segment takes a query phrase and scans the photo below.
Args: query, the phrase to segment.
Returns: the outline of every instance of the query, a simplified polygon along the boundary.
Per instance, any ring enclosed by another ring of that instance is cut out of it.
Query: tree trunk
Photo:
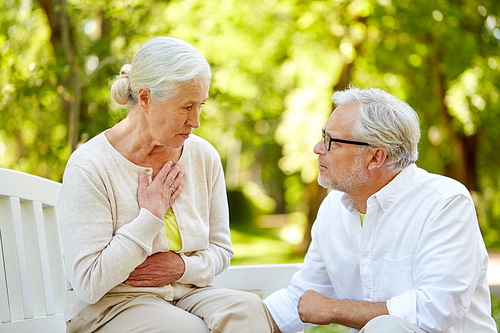
[[[446,91],[446,79],[441,67],[438,54],[432,61],[434,73],[436,73],[437,85],[437,99],[439,102],[439,116],[440,122],[444,124],[448,132],[449,142],[453,152],[453,158],[450,160],[445,160],[445,164],[444,171],[446,175],[459,181],[472,191],[477,190],[476,152],[478,143],[478,134],[467,136],[456,132],[453,127],[453,118],[450,114],[449,110],[445,103]]]
[[[477,177],[476,160],[477,148],[480,134],[476,133],[476,134],[469,136],[457,136],[456,142],[457,140],[456,149],[460,152],[461,166],[460,173],[457,179],[461,182],[471,191],[478,191]]]
[[[315,181],[308,184],[306,190],[307,195],[307,205],[308,203],[307,212],[307,224],[305,228],[302,242],[298,246],[295,251],[295,254],[302,255],[306,253],[311,241],[311,229],[313,224],[315,220],[320,206],[327,194],[327,189],[321,186]]]
[[[66,0],[37,0],[46,13],[51,31],[51,42],[58,65],[63,69],[67,64],[69,67],[69,76],[59,78],[59,83],[61,98],[61,103],[64,113],[68,115],[69,122],[68,131],[68,144],[73,152],[76,148],[78,141],[81,96],[80,69],[74,59],[73,51],[75,48],[70,21],[66,11]]]
[[[80,137],[81,110],[82,104],[82,90],[86,83],[103,67],[115,61],[115,57],[107,57],[101,60],[97,69],[92,73],[87,76],[82,76],[82,71],[75,59],[74,50],[77,50],[77,44],[73,36],[73,31],[70,19],[66,9],[67,5],[66,0],[37,0],[46,13],[51,31],[51,41],[58,66],[62,68],[69,65],[69,74],[58,77],[58,88],[61,98],[60,98],[63,111],[68,117],[68,144],[72,151],[76,150]],[[105,16],[103,11],[101,11],[101,37],[108,39],[111,31],[111,22]]]

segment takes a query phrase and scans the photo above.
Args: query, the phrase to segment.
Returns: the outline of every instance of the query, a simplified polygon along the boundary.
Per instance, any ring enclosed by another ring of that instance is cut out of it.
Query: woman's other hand
[[[172,251],[160,252],[147,257],[146,260],[132,271],[128,278],[124,283],[131,286],[138,287],[154,287],[166,285],[176,281],[181,278],[185,270],[185,264],[180,255]]]
[[[182,181],[183,173],[177,163],[172,168],[172,161],[167,161],[150,184],[148,186],[148,177],[145,170],[140,170],[139,177],[138,202],[140,208],[144,208],[148,210],[153,214],[162,220],[180,194],[182,189],[181,179]]]

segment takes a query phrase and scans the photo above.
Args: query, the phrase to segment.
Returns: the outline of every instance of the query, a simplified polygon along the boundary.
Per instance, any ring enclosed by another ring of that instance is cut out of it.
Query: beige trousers
[[[143,332],[154,333],[236,333],[243,333],[272,332],[270,316],[263,302],[257,295],[246,292],[208,286],[201,288],[196,288],[178,301],[169,302],[153,294],[141,293],[127,293],[104,296],[99,302],[88,306],[78,313],[76,317],[67,323],[67,333],[88,333],[92,332],[107,333]]]

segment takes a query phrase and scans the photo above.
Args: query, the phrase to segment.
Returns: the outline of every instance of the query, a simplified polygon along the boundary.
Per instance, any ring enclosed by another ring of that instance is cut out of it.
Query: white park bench
[[[61,184],[50,180],[24,173],[0,168],[0,333],[52,333],[65,332],[64,312],[64,287],[62,253],[57,213],[57,201]],[[287,286],[295,272],[300,269],[300,264],[279,264],[271,265],[232,266],[223,273],[217,276],[211,285],[261,293],[263,298],[274,291]]]

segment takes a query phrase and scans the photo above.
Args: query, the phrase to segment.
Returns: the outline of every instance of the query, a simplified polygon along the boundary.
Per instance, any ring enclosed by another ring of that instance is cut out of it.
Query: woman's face
[[[147,124],[153,145],[158,146],[169,146],[173,148],[180,148],[192,132],[192,130],[200,126],[199,119],[202,105],[208,98],[209,81],[200,79],[190,81],[180,87],[174,95],[166,100],[157,102],[151,100],[145,113]]]

